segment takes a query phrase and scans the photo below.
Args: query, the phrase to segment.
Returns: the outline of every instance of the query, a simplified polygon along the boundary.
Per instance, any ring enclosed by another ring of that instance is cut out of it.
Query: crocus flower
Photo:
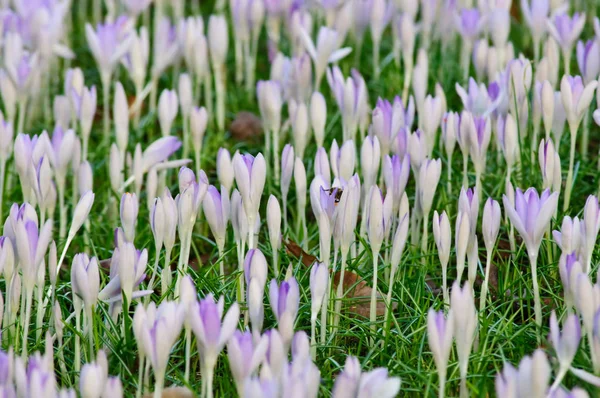
[[[454,319],[452,310],[450,310],[446,318],[443,311],[436,312],[432,307],[428,312],[427,323],[428,339],[430,348],[438,371],[440,395],[443,395],[443,391],[445,390],[445,386],[449,357],[452,346],[453,335],[454,331]]]
[[[560,333],[557,318],[555,312],[553,311],[550,318],[550,331],[551,341],[556,352],[560,366],[559,372],[557,376],[558,381],[555,381],[554,386],[558,386],[570,367],[578,348],[581,337],[581,331],[580,322],[578,316],[574,314],[570,314],[563,323],[563,328],[562,333]]]
[[[362,372],[357,358],[349,356],[346,360],[344,371],[336,377],[336,381],[332,393],[333,398],[343,398],[356,396],[368,398],[389,398],[397,396],[400,390],[401,379],[397,377],[389,377],[387,369],[383,368],[377,368],[369,372]]]
[[[462,289],[458,280],[453,285],[451,293],[450,306],[454,319],[454,333],[458,358],[461,381],[461,390],[465,391],[466,385],[466,379],[469,360],[477,326],[477,313],[475,308],[472,288],[470,284],[465,284]]]
[[[396,215],[398,212],[400,201],[405,190],[410,171],[410,157],[408,154],[401,159],[399,156],[395,155],[391,156],[387,155],[383,158],[382,170],[386,189],[392,194],[392,203],[393,205],[392,214]]]
[[[434,211],[433,222],[433,230],[434,238],[438,252],[438,256],[442,267],[443,291],[444,301],[449,303],[448,294],[446,283],[447,265],[448,265],[451,248],[451,228],[449,218],[444,210],[440,216],[437,211]]]
[[[363,178],[363,186],[366,192],[367,192],[376,181],[379,170],[379,166],[381,162],[379,139],[375,136],[367,136],[363,141],[360,154],[361,162],[361,167]]]
[[[169,301],[163,301],[156,310],[154,302],[150,302],[145,321],[141,329],[141,337],[145,352],[152,365],[154,371],[156,382],[155,391],[161,391],[164,383],[164,377],[167,367],[171,350],[178,339],[182,329],[184,317],[184,307],[175,302]],[[136,315],[143,316],[143,312],[136,311]]]
[[[506,116],[498,115],[496,126],[496,136],[500,147],[504,156],[507,166],[507,175],[506,179],[510,180],[511,173],[515,163],[516,162],[519,149],[518,134],[518,130],[516,122],[512,114],[508,113]]]
[[[327,118],[327,108],[325,98],[320,92],[316,91],[312,95],[310,101],[310,119],[311,125],[317,146],[319,148],[323,147],[326,120]]]
[[[560,231],[556,230],[553,231],[553,236],[555,241],[559,247],[564,253],[569,254],[575,252],[579,253],[582,228],[578,217],[572,218],[566,215],[563,219]]]
[[[259,153],[256,158],[248,154],[244,155],[237,153],[235,154],[233,160],[235,179],[241,195],[245,211],[248,218],[250,248],[254,247],[254,242],[255,222],[258,216],[258,211],[266,177],[266,165],[263,156]]]
[[[580,123],[585,113],[593,100],[595,90],[598,85],[597,81],[591,81],[585,86],[582,79],[580,76],[572,76],[564,75],[561,81],[561,93],[562,103],[564,107],[572,134],[576,136],[576,133]]]
[[[572,49],[583,29],[585,24],[585,14],[575,13],[571,16],[565,13],[562,13],[547,21],[547,28],[549,32],[561,47],[563,54],[563,61],[565,65],[565,74],[569,76],[569,67]]]
[[[499,231],[501,219],[501,212],[499,203],[491,198],[488,198],[484,206],[482,221],[482,233],[487,253],[486,256],[486,264],[485,275],[480,302],[480,311],[484,309],[487,292],[489,277],[489,273],[492,257],[492,253]]]
[[[586,42],[578,41],[576,49],[577,61],[579,69],[584,81],[587,84],[597,79],[600,72],[600,49],[597,40],[589,40]]]
[[[335,138],[330,149],[330,161],[331,169],[335,177],[341,178],[342,180],[347,181],[350,179],[354,172],[356,160],[356,151],[353,139],[344,142],[340,149],[336,141]]]
[[[121,223],[125,237],[128,242],[133,242],[135,235],[135,229],[137,221],[138,211],[139,209],[138,200],[135,193],[126,193],[121,197],[120,208],[120,213]]]
[[[329,63],[335,63],[348,55],[351,51],[351,47],[339,48],[339,41],[338,37],[339,33],[332,29],[322,26],[318,31],[316,43],[312,40],[307,31],[303,28],[300,29],[300,36],[307,51],[313,60],[315,73],[315,90],[319,90],[321,80]]]
[[[204,213],[216,242],[220,255],[223,253],[226,236],[226,231],[230,213],[229,195],[225,188],[221,186],[221,193],[212,185],[207,188],[207,193],[204,197],[203,204]],[[224,277],[224,272],[222,268],[221,276]]]
[[[115,250],[111,259],[110,276],[110,281],[99,294],[99,299],[110,303],[120,301],[124,295],[130,305],[132,300],[152,293],[151,290],[138,291],[137,288],[145,278],[145,273],[148,257],[147,249],[140,251],[135,248],[132,243],[126,242]]]
[[[539,295],[537,276],[537,259],[543,235],[547,229],[551,219],[556,210],[558,198],[558,192],[551,193],[547,188],[540,197],[534,188],[530,188],[524,193],[517,188],[514,207],[506,195],[503,195],[503,202],[505,210],[513,226],[519,232],[525,243],[531,263],[536,314],[536,323],[540,326],[542,321],[541,306]]]
[[[433,160],[426,159],[422,164],[419,171],[419,199],[425,219],[429,219],[429,213],[432,205],[439,181],[441,172],[441,159],[431,159]]]
[[[281,231],[281,221],[282,217],[281,212],[281,208],[277,199],[274,195],[270,195],[267,205],[267,221],[269,240],[273,254],[273,266],[276,277],[278,276],[279,272],[278,252],[281,247],[282,236]]]
[[[497,374],[495,382],[495,389],[498,396],[508,397],[510,396],[543,398],[547,396],[551,370],[546,355],[543,350],[538,349],[531,356],[527,356],[522,359],[517,370],[509,363],[505,363],[503,371]]]
[[[590,195],[586,201],[584,209],[584,216],[582,222],[582,231],[581,248],[580,252],[583,260],[583,268],[587,273],[590,270],[593,251],[600,227],[600,210],[597,196]]]
[[[121,16],[115,21],[97,25],[95,31],[90,24],[86,24],[86,38],[91,51],[97,63],[104,82],[108,82],[113,71],[121,59],[127,52],[131,43],[131,37],[129,34],[131,27],[131,21],[127,17]]]
[[[286,346],[291,341],[294,331],[294,325],[297,315],[300,298],[300,294],[298,284],[293,277],[288,280],[284,281],[278,286],[275,279],[271,280],[269,288],[269,299],[272,310],[278,323],[278,329]]]
[[[282,98],[281,87],[277,81],[258,81],[256,90],[259,107],[264,128],[270,133],[272,133],[280,130],[281,126],[281,111],[283,103]]]
[[[521,9],[526,22],[530,29],[534,43],[536,56],[539,52],[539,46],[547,30],[547,21],[550,8],[549,0],[521,0]],[[537,55],[536,60],[538,59]]]
[[[582,273],[582,267],[580,262],[579,262],[575,253],[565,253],[563,252],[560,257],[558,267],[560,276],[564,291],[565,306],[568,308],[572,308],[575,304],[576,291],[577,287],[577,279],[579,274]]]
[[[231,189],[233,185],[234,178],[233,165],[230,153],[226,148],[219,148],[217,155],[217,160],[216,164],[217,172],[218,179],[221,186],[224,186],[227,192],[231,192]]]
[[[158,107],[158,115],[159,123],[163,137],[170,135],[171,127],[177,115],[179,106],[179,102],[177,94],[175,90],[163,90],[159,98]]]
[[[289,144],[284,146],[281,157],[281,176],[280,183],[283,203],[284,209],[284,214],[287,214],[287,197],[288,195],[292,177],[293,176],[295,156],[294,152],[294,147]],[[287,216],[285,216],[283,220],[287,220]]]
[[[268,346],[268,340],[266,336],[262,336],[257,343],[254,342],[252,334],[249,331],[243,332],[236,330],[227,344],[227,353],[229,361],[229,365],[239,394],[243,395],[245,380],[253,374],[258,368],[261,363],[264,359]]]
[[[368,96],[365,81],[355,68],[351,71],[351,75],[345,79],[339,67],[335,66],[327,70],[327,80],[335,98],[342,115],[343,135],[345,141],[351,139],[356,139],[356,132],[360,124],[368,110],[367,106]]]
[[[73,294],[79,297],[87,308],[92,309],[98,300],[100,278],[97,259],[95,257],[89,258],[86,254],[82,253],[75,256],[71,269],[71,279]]]
[[[224,298],[221,296],[218,302],[215,302],[213,296],[209,294],[206,298],[195,304],[195,309],[192,311],[190,320],[193,330],[198,342],[198,347],[202,359],[203,375],[207,384],[207,389],[212,391],[212,382],[214,367],[217,361],[219,355],[226,343],[229,341],[236,329],[239,318],[239,306],[237,302],[233,303],[223,318],[224,308]]]
[[[471,135],[469,139],[471,157],[475,168],[477,179],[477,192],[481,193],[481,177],[484,171],[485,171],[487,151],[491,137],[491,120],[487,117],[474,117],[474,129],[470,129]]]

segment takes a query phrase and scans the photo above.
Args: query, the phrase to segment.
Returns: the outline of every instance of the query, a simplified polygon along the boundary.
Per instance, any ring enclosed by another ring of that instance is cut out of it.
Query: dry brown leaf
[[[163,390],[161,397],[164,398],[192,398],[196,395],[188,389],[184,387],[170,387]],[[152,398],[154,394],[146,394],[143,398]]]
[[[366,283],[364,279],[360,279],[359,275],[350,271],[346,271],[344,275],[344,280],[343,284],[344,288],[344,296],[347,302],[345,304],[345,310],[350,314],[361,316],[367,318],[370,316],[370,301],[372,292],[372,288]],[[376,315],[379,317],[385,316],[387,308],[383,298],[378,291],[377,296]],[[340,279],[340,272],[336,272],[334,276],[334,288],[338,287]],[[393,310],[397,308],[397,303],[392,303],[392,308]]]
[[[287,240],[289,241],[284,241],[285,248],[288,255],[301,259],[302,263],[307,267],[310,267],[314,262],[318,261],[317,257],[311,255],[305,252],[297,243],[292,240]]]
[[[244,141],[252,140],[261,137],[263,133],[262,123],[260,118],[250,112],[242,111],[237,114],[236,117],[230,125],[229,130],[233,138],[237,140]]]

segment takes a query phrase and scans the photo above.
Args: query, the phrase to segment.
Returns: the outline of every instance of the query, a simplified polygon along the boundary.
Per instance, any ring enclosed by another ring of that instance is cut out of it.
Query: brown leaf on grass
[[[261,137],[263,133],[262,123],[259,117],[250,112],[242,111],[237,114],[236,117],[230,125],[229,130],[233,138],[237,140],[244,141],[253,140]]]
[[[184,387],[168,387],[162,391],[161,398],[192,398],[196,395],[188,389]],[[154,394],[146,394],[143,398],[152,398]]]
[[[283,241],[288,255],[295,257],[301,260],[306,267],[310,267],[314,262],[318,261],[317,257],[316,257],[305,252],[297,243],[292,240]]]
[[[348,314],[360,316],[366,318],[370,318],[370,301],[372,292],[372,288],[357,274],[350,271],[345,271],[343,285],[344,289],[345,309]],[[380,317],[384,316],[387,308],[383,298],[378,291],[377,296],[376,315]],[[341,272],[336,272],[334,276],[334,290],[339,285]],[[391,306],[394,311],[397,307],[397,303],[393,302]]]

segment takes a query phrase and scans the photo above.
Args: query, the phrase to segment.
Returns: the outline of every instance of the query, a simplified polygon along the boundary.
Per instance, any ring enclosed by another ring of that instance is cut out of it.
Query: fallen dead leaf
[[[318,261],[318,258],[305,252],[297,243],[292,240],[287,240],[289,241],[284,241],[285,248],[288,255],[295,257],[301,260],[306,267],[310,267],[314,262]]]
[[[357,315],[362,317],[369,318],[370,314],[370,301],[372,292],[372,288],[357,274],[347,270],[344,275],[344,296],[346,300],[345,309],[349,315]],[[378,291],[377,295],[376,316],[381,317],[386,314],[386,305],[383,298]],[[336,272],[334,276],[334,288],[336,289],[340,281],[340,272]],[[397,307],[397,303],[393,302],[391,306],[394,311]]]
[[[263,133],[262,123],[259,117],[250,112],[242,111],[237,114],[236,117],[230,125],[229,130],[233,138],[237,140],[244,141],[253,140],[261,137]]]

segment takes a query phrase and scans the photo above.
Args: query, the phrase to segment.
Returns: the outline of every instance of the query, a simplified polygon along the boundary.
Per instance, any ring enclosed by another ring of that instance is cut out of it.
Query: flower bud
[[[326,102],[324,97],[321,93],[317,91],[312,94],[310,102],[310,118],[311,124],[317,145],[318,149],[323,146],[325,133],[325,127],[327,115],[327,111]]]
[[[183,73],[179,76],[178,85],[178,93],[181,111],[185,121],[189,117],[193,104],[193,97],[192,82],[189,74]]]
[[[77,175],[78,187],[78,192],[81,197],[87,192],[93,190],[93,174],[91,166],[89,162],[85,161],[85,162],[81,163],[79,167]]]
[[[126,152],[129,138],[129,107],[124,89],[121,83],[117,81],[115,87],[113,117],[114,117],[116,140],[117,146],[122,153]]]
[[[268,227],[269,239],[273,253],[279,250],[281,246],[281,209],[279,203],[274,195],[270,195],[267,205],[267,223]]]
[[[329,282],[329,271],[326,265],[321,263],[317,262],[313,263],[310,275],[311,308],[311,318],[312,320],[316,319],[317,315],[321,308]]]
[[[229,151],[225,148],[219,148],[217,155],[217,174],[220,185],[225,187],[229,193],[233,185],[234,175],[233,169],[233,165]]]
[[[158,115],[159,123],[163,137],[170,135],[171,128],[174,121],[177,115],[179,104],[177,93],[173,90],[163,90],[159,98],[158,105]]]
[[[139,208],[137,196],[133,193],[124,193],[121,199],[120,206],[120,215],[121,223],[125,235],[125,239],[129,242],[133,242],[135,237],[135,230]]]
[[[294,163],[295,159],[294,148],[291,144],[286,144],[283,149],[281,156],[281,170],[280,183],[282,195],[283,200],[286,202],[292,178],[294,171]]]
[[[92,206],[94,202],[95,195],[92,191],[88,191],[82,195],[74,211],[71,226],[68,235],[73,236],[77,233],[87,218],[90,212]]]
[[[486,249],[489,254],[491,254],[497,238],[499,230],[501,218],[501,210],[498,202],[490,198],[489,197],[484,206],[482,221],[482,232]]]
[[[308,111],[305,104],[302,102],[297,105],[297,106],[292,116],[290,112],[294,142],[294,147],[296,148],[297,156],[302,159],[304,158],[304,152],[308,142],[309,138],[309,132]]]
[[[208,115],[206,109],[203,107],[192,107],[190,112],[190,127],[192,142],[193,147],[196,152],[201,152],[203,144],[203,139],[206,131],[208,120]]]
[[[314,163],[314,172],[315,176],[321,176],[327,184],[329,186],[331,183],[331,171],[330,167],[329,160],[327,153],[323,147],[319,147],[316,153]]]

